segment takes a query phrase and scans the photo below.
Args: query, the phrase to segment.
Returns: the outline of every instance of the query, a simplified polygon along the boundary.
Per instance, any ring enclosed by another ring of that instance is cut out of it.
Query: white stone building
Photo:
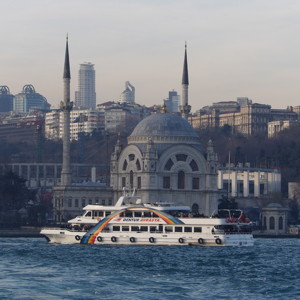
[[[264,169],[260,168],[240,167],[236,167],[226,168],[221,167],[218,171],[218,188],[227,191],[229,196],[234,197],[258,197],[282,191],[281,190],[281,173],[279,169]]]
[[[143,202],[169,201],[181,205],[187,205],[191,207],[193,211],[209,216],[213,211],[217,209],[217,202],[219,195],[217,187],[217,157],[210,142],[206,152],[200,144],[198,136],[194,130],[186,120],[175,114],[162,114],[158,113],[147,117],[138,124],[132,133],[128,138],[128,144],[123,150],[119,142],[115,147],[111,161],[111,186],[114,192],[114,196],[117,197],[122,193],[123,188],[137,190],[138,195],[142,196]]]

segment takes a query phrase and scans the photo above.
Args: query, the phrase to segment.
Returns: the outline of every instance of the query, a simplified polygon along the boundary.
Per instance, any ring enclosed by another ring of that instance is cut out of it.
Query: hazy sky
[[[180,95],[185,40],[188,46],[189,84],[189,101],[193,111],[217,101],[234,100],[238,97],[247,96],[255,102],[270,104],[274,108],[285,108],[289,105],[300,105],[300,0],[94,0],[2,0],[1,5],[1,13],[0,26],[1,44],[0,85],[7,85],[13,94],[20,92],[24,84],[33,84],[36,90],[47,98],[55,109],[63,96],[63,85],[62,80],[66,33],[69,33],[69,44],[72,82],[71,80],[71,99],[77,87],[79,63],[90,62],[95,63],[97,103],[118,99],[124,88],[124,81],[128,80],[136,87],[136,102],[143,105],[162,104],[162,99],[166,98],[169,90],[176,89]]]

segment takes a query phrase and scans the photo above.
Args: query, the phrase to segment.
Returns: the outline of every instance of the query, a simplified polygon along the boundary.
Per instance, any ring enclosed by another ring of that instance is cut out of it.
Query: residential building
[[[86,109],[90,109],[95,110],[96,108],[96,102],[95,79],[95,75],[94,64],[93,64],[89,62],[81,64],[80,63],[80,68],[78,74],[78,91],[75,92],[75,106],[81,108]]]
[[[81,109],[74,107],[70,112],[70,140],[78,140],[81,133],[86,134],[90,134],[94,131],[104,131],[105,119],[104,112],[96,110],[86,109]],[[46,138],[55,140],[62,139],[63,135],[63,115],[62,111],[58,110],[53,110],[45,115],[45,132]]]

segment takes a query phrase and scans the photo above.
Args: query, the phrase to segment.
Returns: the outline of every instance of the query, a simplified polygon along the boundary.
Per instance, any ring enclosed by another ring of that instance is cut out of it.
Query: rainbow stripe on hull
[[[112,214],[108,217],[101,220],[98,224],[85,234],[81,240],[80,244],[94,244],[97,237],[102,230],[107,226],[110,221],[122,213],[128,210],[138,209],[136,208],[138,207],[134,207],[130,208],[126,208],[118,211]],[[183,224],[183,222],[177,218],[168,214],[152,208],[139,207],[142,208],[148,211],[153,212],[156,216],[160,218],[167,224],[172,225],[179,224]]]

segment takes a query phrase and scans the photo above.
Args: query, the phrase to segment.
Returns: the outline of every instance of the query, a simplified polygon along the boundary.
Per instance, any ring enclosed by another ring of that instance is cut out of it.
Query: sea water
[[[131,299],[248,299],[300,299],[300,245],[299,239],[256,239],[253,247],[236,248],[226,247],[166,246],[144,246],[60,245],[48,244],[44,239],[16,238],[1,238],[0,243],[0,299]]]

